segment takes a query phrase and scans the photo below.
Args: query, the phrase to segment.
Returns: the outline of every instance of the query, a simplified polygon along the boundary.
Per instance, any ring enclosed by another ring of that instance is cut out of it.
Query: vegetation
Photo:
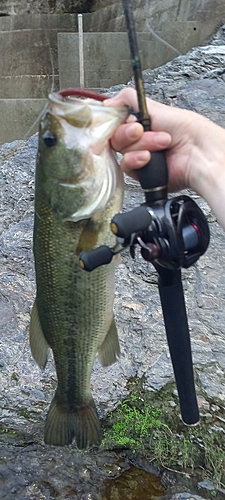
[[[169,404],[168,394],[161,393],[158,398],[154,393],[154,399],[139,388],[139,390],[132,391],[129,399],[120,403],[116,410],[109,415],[105,422],[104,429],[104,444],[109,447],[118,448],[118,447],[131,449],[133,453],[141,452],[151,461],[155,460],[163,466],[170,469],[182,472],[193,472],[197,470],[201,477],[208,477],[224,487],[225,477],[225,431],[213,424],[212,418],[203,417],[200,424],[196,427],[187,427],[180,421],[178,410],[174,410]]]
[[[124,447],[128,446],[135,452],[139,450],[144,444],[144,440],[153,428],[160,428],[164,425],[160,419],[161,411],[159,408],[149,407],[142,409],[137,408],[135,404],[131,405],[128,400],[120,403],[115,413],[111,413],[109,417],[113,423],[112,424],[112,429],[106,433],[104,442],[109,441],[116,443],[119,446]],[[131,400],[133,404],[136,400],[136,396],[132,395]]]
[[[11,429],[5,428],[6,429],[1,429],[0,432],[2,434],[7,434],[16,435],[16,431]]]

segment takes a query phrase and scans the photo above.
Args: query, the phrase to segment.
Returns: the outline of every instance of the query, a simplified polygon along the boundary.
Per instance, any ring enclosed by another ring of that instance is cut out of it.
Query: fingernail
[[[155,143],[157,147],[167,147],[171,141],[171,137],[168,133],[164,132],[159,132],[155,137]]]
[[[147,163],[148,162],[150,157],[150,153],[147,151],[140,151],[142,152],[137,152],[136,155],[136,161],[141,164]]]
[[[140,123],[135,122],[135,123],[130,124],[128,128],[127,126],[127,135],[130,140],[134,140],[139,138],[140,134],[141,133],[143,132],[143,128]]]

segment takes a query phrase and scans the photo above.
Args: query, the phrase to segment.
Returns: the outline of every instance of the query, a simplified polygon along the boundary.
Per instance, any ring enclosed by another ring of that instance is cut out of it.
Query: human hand
[[[221,224],[225,227],[225,130],[199,114],[190,111],[161,104],[147,98],[147,105],[151,121],[151,132],[144,132],[141,125],[130,117],[126,123],[118,127],[111,141],[112,147],[123,154],[121,165],[123,171],[137,178],[136,169],[143,167],[150,160],[150,151],[166,149],[169,179],[168,191],[176,191],[189,187],[199,193],[210,205]],[[134,110],[138,109],[137,95],[135,90],[127,88],[123,90],[115,97],[104,102],[106,106],[121,106],[125,105],[132,106]],[[221,216],[221,203],[224,203],[224,215]]]

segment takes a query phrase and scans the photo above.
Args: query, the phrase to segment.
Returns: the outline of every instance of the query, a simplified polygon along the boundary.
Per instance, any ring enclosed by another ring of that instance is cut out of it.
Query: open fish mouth
[[[49,108],[52,113],[64,119],[73,126],[80,128],[85,128],[92,127],[92,138],[94,133],[98,142],[103,135],[105,140],[108,140],[112,134],[118,121],[118,115],[120,115],[119,121],[122,122],[128,115],[128,107],[111,107],[103,106],[103,102],[109,98],[91,91],[76,89],[67,89],[56,92],[49,93]],[[98,133],[94,132],[95,124],[98,126]]]
[[[91,91],[84,89],[74,88],[70,88],[68,89],[64,89],[60,90],[57,94],[59,96],[59,100],[60,98],[67,99],[72,99],[78,97],[87,99],[88,98],[101,102],[108,99],[108,97],[101,94],[98,94],[92,91]]]
[[[64,219],[74,222],[89,218],[97,212],[104,210],[106,206],[115,195],[118,185],[122,183],[122,173],[115,160],[115,152],[110,149],[109,140],[112,136],[117,126],[123,122],[128,115],[128,107],[122,107],[116,108],[104,106],[103,104],[107,97],[88,91],[77,89],[68,89],[58,92],[54,92],[49,95],[49,107],[48,111],[53,120],[56,120],[59,125],[61,138],[67,150],[73,150],[76,156],[80,157],[79,161],[80,165],[72,175],[67,175],[58,179],[59,189],[68,189],[72,196],[72,192],[79,185],[83,193],[83,204]]]

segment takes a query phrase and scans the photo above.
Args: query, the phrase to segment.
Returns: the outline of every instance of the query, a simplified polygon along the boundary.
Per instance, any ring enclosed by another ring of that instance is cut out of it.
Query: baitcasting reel
[[[187,196],[183,195],[177,197],[152,204],[151,207],[143,205],[132,210],[126,213],[120,213],[114,216],[111,222],[111,230],[117,237],[117,242],[115,246],[111,248],[103,245],[96,249],[87,252],[83,252],[80,257],[80,264],[83,269],[87,271],[91,271],[100,266],[109,263],[115,255],[119,253],[129,246],[131,250],[131,255],[134,256],[134,248],[136,244],[140,245],[142,257],[147,261],[152,262],[155,267],[161,266],[173,270],[177,270],[182,268],[187,268],[194,264],[198,259],[207,249],[209,242],[209,231],[207,222],[204,215],[198,206],[192,199]]]
[[[171,199],[164,199],[138,207],[127,213],[120,213],[114,216],[111,222],[111,230],[117,237],[117,244],[112,248],[104,245],[88,252],[83,252],[80,257],[80,265],[84,270],[90,271],[102,265],[109,263],[115,255],[129,247],[133,258],[135,245],[140,245],[142,257],[153,264],[158,273],[158,285],[167,337],[180,403],[182,421],[188,425],[196,425],[199,420],[199,414],[195,390],[190,338],[181,275],[181,268],[187,268],[195,263],[206,250],[209,243],[209,231],[207,222],[203,213],[194,201],[187,196],[179,196]]]

